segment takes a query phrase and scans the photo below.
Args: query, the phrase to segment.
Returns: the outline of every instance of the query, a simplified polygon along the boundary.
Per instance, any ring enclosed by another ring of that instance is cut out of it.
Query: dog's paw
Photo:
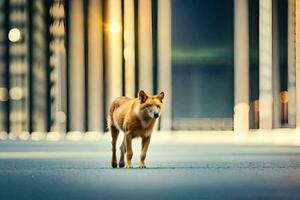
[[[146,168],[144,161],[140,161],[139,168]]]
[[[132,165],[125,165],[125,168],[133,168]]]
[[[112,163],[112,168],[117,168],[117,163]]]
[[[132,168],[132,165],[131,160],[127,160],[125,167],[126,168]]]
[[[119,168],[124,168],[125,164],[124,162],[119,162]]]

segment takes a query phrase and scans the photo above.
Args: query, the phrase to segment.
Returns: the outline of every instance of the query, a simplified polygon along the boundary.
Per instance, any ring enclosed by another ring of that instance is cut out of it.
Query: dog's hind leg
[[[119,164],[119,168],[123,168],[125,166],[124,155],[126,151],[125,141],[125,137],[124,135],[123,141],[120,147],[120,157]]]
[[[127,158],[125,168],[132,168],[132,165],[131,160],[133,155],[132,146],[132,136],[130,132],[126,133],[125,132],[125,137],[126,143],[125,141],[126,147],[126,156]]]
[[[114,126],[110,126],[110,128],[109,128],[111,133],[112,139],[112,159],[111,164],[113,168],[116,168],[117,166],[116,148],[117,139],[119,134],[119,130],[115,127]]]

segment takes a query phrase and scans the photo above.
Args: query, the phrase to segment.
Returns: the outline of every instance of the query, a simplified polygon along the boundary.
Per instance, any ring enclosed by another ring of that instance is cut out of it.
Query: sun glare
[[[120,24],[115,22],[110,22],[112,23],[108,24],[108,29],[112,34],[116,34],[120,32],[121,28]]]

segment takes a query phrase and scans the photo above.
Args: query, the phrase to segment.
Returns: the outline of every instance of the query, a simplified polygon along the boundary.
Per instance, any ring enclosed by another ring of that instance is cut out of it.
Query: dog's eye
[[[160,109],[161,108],[158,104],[157,108]]]

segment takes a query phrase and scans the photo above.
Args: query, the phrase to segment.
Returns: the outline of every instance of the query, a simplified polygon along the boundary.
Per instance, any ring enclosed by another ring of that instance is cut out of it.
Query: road
[[[138,144],[135,145],[134,158],[133,162],[135,169],[111,169],[110,164],[110,145],[107,141],[97,142],[75,142],[61,141],[57,142],[5,141],[0,141],[0,200],[7,200],[26,199],[31,200],[65,200],[70,199],[74,200],[97,199],[159,199],[290,199],[300,199],[300,147],[274,146],[204,145],[172,144],[151,144],[146,162],[147,169],[138,169]]]

